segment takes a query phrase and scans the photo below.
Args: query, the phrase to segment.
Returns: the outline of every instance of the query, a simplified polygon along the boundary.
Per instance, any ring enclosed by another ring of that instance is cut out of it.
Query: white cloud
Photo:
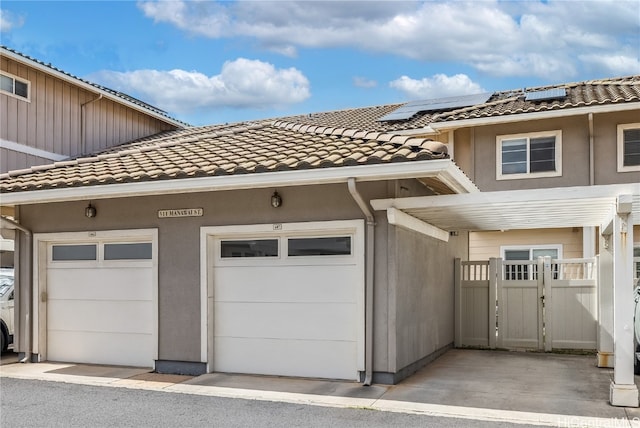
[[[601,70],[607,70],[605,75],[617,75],[615,76],[631,75],[640,73],[640,62],[638,58],[631,55],[619,54],[621,55],[585,55],[581,56],[581,60],[586,64],[590,65],[594,68]]]
[[[632,59],[638,57],[637,47],[640,41],[637,0],[604,0],[503,2],[497,0],[475,1],[386,1],[284,1],[280,2],[264,1],[217,2],[174,0],[170,1],[145,1],[138,4],[146,16],[158,22],[171,24],[187,32],[213,38],[247,38],[257,41],[263,48],[288,56],[294,56],[300,48],[350,47],[372,52],[389,53],[423,61],[438,61],[463,62],[493,76],[534,76],[558,79],[571,78],[583,65],[583,58],[600,55],[613,57],[628,56],[625,52],[635,49]],[[610,70],[607,65],[590,61],[589,66]]]
[[[407,76],[403,76],[389,83],[389,86],[402,92],[410,99],[430,99],[480,93],[485,92],[481,86],[471,80],[467,75],[461,74],[450,76],[442,74],[437,74],[431,77],[424,78],[417,80]]]
[[[24,23],[24,18],[20,16],[17,16],[14,14],[5,10],[0,9],[0,32],[9,32],[16,28],[20,28]]]
[[[206,109],[237,108],[276,108],[302,102],[310,97],[310,85],[308,80],[301,72],[294,68],[284,69],[277,69],[271,64],[262,61],[240,58],[234,61],[228,61],[222,67],[220,74],[211,77],[196,71],[174,70],[169,71],[147,70],[139,70],[128,72],[102,71],[94,74],[88,78],[112,88],[132,94],[156,106],[173,113],[183,113]]]
[[[377,81],[363,77],[362,77],[357,76],[353,78],[353,82],[354,86],[362,88],[372,88],[377,86]]]

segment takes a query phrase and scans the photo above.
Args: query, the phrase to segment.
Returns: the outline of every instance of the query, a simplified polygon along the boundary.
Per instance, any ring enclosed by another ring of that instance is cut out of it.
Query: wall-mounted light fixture
[[[96,217],[97,213],[97,211],[95,207],[90,203],[89,204],[85,209],[85,216],[88,218],[92,218]]]
[[[272,195],[270,200],[272,208],[277,208],[281,206],[282,204],[282,199],[280,195],[279,195],[277,191],[274,191],[273,195]]]

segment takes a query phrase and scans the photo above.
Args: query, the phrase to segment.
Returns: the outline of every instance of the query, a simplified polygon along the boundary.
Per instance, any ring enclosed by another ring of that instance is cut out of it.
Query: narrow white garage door
[[[333,223],[326,223],[323,230],[293,230],[251,235],[244,234],[214,238],[213,288],[214,292],[213,319],[213,370],[223,372],[347,379],[356,379],[362,367],[363,291],[364,287],[362,237],[357,228],[349,229],[331,229]]]
[[[48,245],[47,289],[47,360],[54,361],[150,367],[154,365],[155,347],[155,333],[153,288],[154,284],[153,249],[151,242],[88,242],[70,244],[64,243]]]

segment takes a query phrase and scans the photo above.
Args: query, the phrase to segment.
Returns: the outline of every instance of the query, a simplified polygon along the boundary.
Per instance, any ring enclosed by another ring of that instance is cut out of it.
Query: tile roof
[[[0,175],[0,193],[173,179],[347,166],[446,158],[446,146],[423,137],[400,135],[401,131],[414,130],[417,135],[429,125],[459,120],[491,117],[621,103],[640,102],[640,75],[617,78],[499,92],[495,93],[483,104],[446,111],[420,112],[405,121],[384,122],[378,120],[401,105],[395,104],[287,117],[278,119],[180,129],[143,138],[105,151],[92,157],[76,159]],[[567,95],[561,99],[525,101],[525,92],[551,89],[565,87]]]
[[[65,161],[0,175],[0,192],[4,193],[160,180],[324,168],[447,158],[446,145],[427,139],[370,131],[363,131],[290,124],[286,122],[259,121],[229,126],[200,127],[166,132],[131,143],[115,151],[105,152],[93,157]]]
[[[497,92],[484,104],[462,108],[438,114],[432,118],[433,122],[440,122],[491,117],[556,110],[620,103],[640,102],[640,75],[625,77],[581,82],[532,88],[526,88],[521,90]],[[525,93],[552,89],[565,88],[567,96],[556,99],[535,101],[525,101]]]
[[[172,117],[166,112],[154,106],[129,95],[103,86],[86,80],[53,66],[49,63],[44,62],[34,58],[3,45],[0,45],[0,51],[4,50],[14,55],[22,58],[28,61],[49,69],[54,72],[62,74],[71,79],[91,86],[100,91],[113,95],[113,96],[129,103],[134,104],[151,113],[158,116],[161,116],[181,126],[190,126],[189,124]]]
[[[384,132],[414,130],[419,130],[433,123],[470,119],[511,115],[598,105],[632,102],[640,102],[640,75],[623,77],[519,89],[499,92],[495,92],[488,101],[482,104],[443,111],[419,112],[407,120],[393,121],[379,121],[380,118],[403,105],[397,104],[359,108],[289,117],[283,120],[301,124],[336,127],[351,127]],[[568,95],[564,98],[551,100],[525,101],[525,93],[552,89],[565,88]]]

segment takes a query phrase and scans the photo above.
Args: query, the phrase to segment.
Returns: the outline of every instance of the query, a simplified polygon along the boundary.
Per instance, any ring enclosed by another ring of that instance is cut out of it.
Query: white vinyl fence
[[[597,321],[597,284],[596,259],[579,259],[553,260],[547,257],[532,261],[506,261],[496,258],[485,261],[466,261],[456,260],[456,296],[455,300],[456,318],[455,343],[457,347],[473,347],[550,350],[555,349],[579,349],[590,350],[596,348]]]

